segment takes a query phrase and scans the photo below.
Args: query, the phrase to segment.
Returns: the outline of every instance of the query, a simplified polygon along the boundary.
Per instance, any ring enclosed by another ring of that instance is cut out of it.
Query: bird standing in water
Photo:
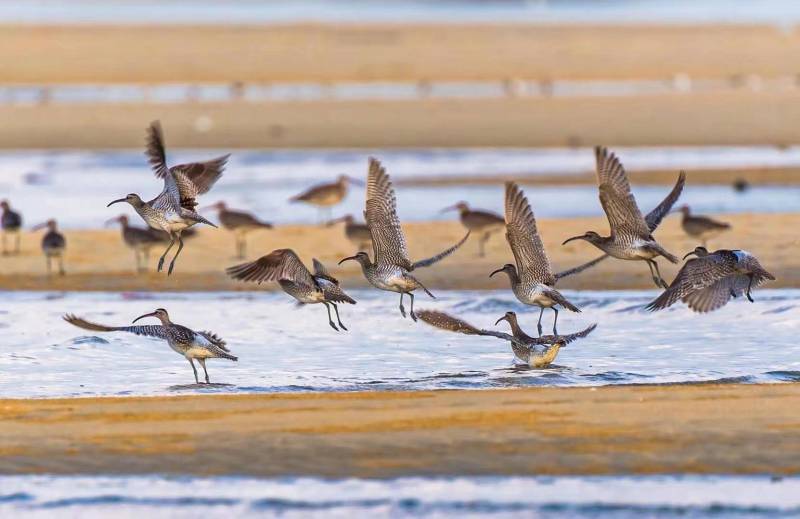
[[[217,209],[218,219],[224,228],[233,232],[236,240],[236,244],[237,258],[242,259],[246,258],[246,235],[253,231],[261,229],[273,229],[273,224],[260,220],[253,215],[247,212],[229,209],[224,201],[220,201],[206,209]]]
[[[41,247],[46,259],[48,276],[52,273],[52,262],[57,259],[58,263],[59,275],[65,275],[64,262],[63,256],[66,248],[66,238],[58,231],[56,222],[53,218],[46,222],[38,225],[33,228],[34,231],[39,230],[46,227],[48,230],[42,239]]]
[[[492,234],[503,230],[505,225],[505,221],[502,216],[492,212],[478,209],[471,209],[466,202],[462,201],[444,209],[441,212],[456,210],[459,212],[459,218],[463,226],[470,231],[480,234],[478,256],[481,257],[485,256],[485,246]]]
[[[2,211],[0,214],[0,227],[2,227],[2,254],[7,255],[11,254],[7,247],[7,235],[14,235],[15,239],[15,245],[14,254],[20,254],[20,233],[22,225],[22,218],[19,212],[12,210],[8,201],[4,200],[0,202],[0,208]]]

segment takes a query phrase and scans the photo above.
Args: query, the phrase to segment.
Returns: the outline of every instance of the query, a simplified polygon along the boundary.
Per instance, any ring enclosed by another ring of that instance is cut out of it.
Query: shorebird
[[[334,309],[339,327],[346,331],[347,329],[340,320],[337,303],[345,303],[356,304],[356,302],[343,291],[337,279],[330,275],[325,267],[317,259],[313,259],[313,275],[302,262],[294,251],[290,249],[277,249],[255,261],[234,266],[225,270],[229,276],[235,279],[243,281],[257,281],[259,284],[264,281],[277,281],[283,290],[297,300],[301,304],[309,304],[322,303],[326,307],[330,325],[334,330],[338,330],[331,317],[330,306]]]
[[[134,251],[137,272],[143,272],[147,270],[147,265],[149,262],[149,253],[152,248],[169,240],[169,237],[152,229],[132,226],[129,222],[129,218],[124,214],[106,221],[106,225],[115,222],[121,223],[122,237],[125,244]]]
[[[551,308],[554,312],[553,333],[557,335],[558,305],[573,312],[580,312],[579,308],[566,299],[554,286],[559,279],[582,271],[603,260],[604,256],[575,268],[559,273],[553,273],[551,264],[537,229],[536,221],[529,203],[518,185],[512,182],[507,182],[505,190],[505,215],[506,237],[514,256],[516,264],[507,264],[491,273],[490,277],[503,271],[508,275],[513,293],[523,304],[541,307],[537,327],[540,336],[542,332],[542,317],[545,308]]]
[[[689,205],[683,205],[678,209],[682,214],[682,218],[681,225],[686,234],[693,238],[700,240],[703,247],[706,247],[708,240],[731,228],[730,224],[714,220],[708,217],[699,215],[692,215]]]
[[[342,217],[329,221],[328,224],[330,226],[343,221],[345,224],[344,230],[346,238],[349,240],[360,250],[366,249],[371,246],[372,240],[369,228],[366,224],[358,223],[352,215],[349,214]]]
[[[576,240],[585,240],[609,255],[618,259],[643,261],[647,263],[656,286],[666,288],[667,284],[661,276],[658,265],[654,258],[662,256],[672,263],[678,263],[678,258],[664,249],[655,239],[652,234],[680,196],[685,183],[685,174],[682,170],[674,187],[667,197],[652,211],[644,218],[633,196],[625,170],[618,158],[604,147],[596,147],[595,152],[600,201],[610,226],[610,236],[604,237],[593,231],[567,239],[563,244]]]
[[[474,209],[470,209],[469,205],[464,200],[457,203],[442,210],[442,212],[457,210],[459,213],[459,218],[463,226],[470,231],[482,234],[479,243],[479,258],[485,256],[485,245],[488,241],[493,233],[501,231],[505,225],[503,217],[495,213],[488,211]]]
[[[668,289],[646,307],[649,311],[656,311],[670,306],[680,299],[694,311],[700,313],[710,312],[723,306],[732,298],[743,294],[752,303],[751,289],[758,286],[768,280],[775,280],[774,276],[763,268],[755,257],[746,251],[721,249],[710,254],[704,247],[698,247],[693,251],[687,254],[684,259],[692,255],[697,256],[684,264]]]
[[[12,210],[8,201],[4,200],[0,202],[0,208],[2,212],[0,216],[0,225],[3,231],[2,244],[2,254],[7,255],[12,253],[7,249],[7,235],[12,234],[15,236],[15,254],[19,254],[20,250],[20,232],[22,225],[22,220],[21,215],[17,212]]]
[[[160,123],[156,120],[148,127],[146,153],[156,177],[164,180],[164,187],[161,193],[152,200],[145,202],[136,194],[129,194],[125,197],[111,202],[107,206],[122,202],[128,202],[151,228],[166,231],[170,236],[170,243],[160,258],[158,264],[158,271],[162,270],[165,257],[177,240],[178,249],[169,266],[168,275],[172,273],[176,260],[183,248],[182,231],[198,223],[202,223],[215,227],[217,226],[200,215],[195,211],[197,196],[208,192],[222,174],[229,155],[225,155],[206,162],[190,163],[167,167],[163,135]]]
[[[52,271],[52,266],[51,264],[54,259],[58,259],[59,269],[59,274],[63,276],[65,272],[63,260],[63,255],[66,248],[66,239],[57,229],[57,223],[53,218],[46,222],[38,225],[33,228],[34,231],[42,229],[46,227],[48,231],[44,236],[41,243],[41,247],[46,259],[48,276]]]
[[[369,158],[369,164],[365,218],[372,237],[374,258],[374,263],[366,252],[360,251],[355,255],[340,260],[339,264],[352,259],[359,263],[368,282],[378,289],[400,293],[400,314],[406,316],[403,300],[404,294],[408,294],[411,302],[410,315],[413,320],[418,320],[414,310],[414,290],[421,289],[434,299],[433,294],[417,279],[410,273],[416,269],[433,265],[456,251],[469,237],[470,231],[456,244],[433,257],[412,263],[409,259],[406,241],[396,212],[396,199],[390,178],[377,159]]]
[[[206,383],[211,383],[206,367],[206,359],[221,358],[237,362],[237,357],[231,354],[224,341],[218,336],[211,332],[205,331],[196,332],[184,326],[172,322],[166,310],[158,307],[154,312],[142,315],[133,320],[133,324],[146,317],[156,317],[161,321],[161,325],[145,325],[112,327],[94,323],[70,314],[63,316],[64,320],[77,327],[91,331],[108,332],[119,331],[132,333],[138,335],[159,338],[167,341],[168,345],[176,352],[188,360],[193,370],[196,383],[200,384],[194,360],[198,361],[204,370]]]
[[[479,329],[466,322],[442,312],[425,310],[421,310],[418,317],[425,322],[439,329],[470,335],[490,336],[509,341],[516,359],[532,367],[539,368],[548,366],[555,360],[561,348],[578,339],[586,337],[598,326],[594,324],[577,333],[562,335],[547,335],[536,338],[528,336],[520,327],[515,312],[508,312],[497,320],[495,324],[499,324],[503,319],[511,325],[512,334],[490,330]]]
[[[361,181],[352,178],[347,175],[338,175],[336,182],[318,184],[295,196],[290,198],[290,202],[301,202],[316,206],[318,206],[320,221],[330,220],[330,207],[339,204],[346,196],[350,182],[357,185],[363,185]]]
[[[259,220],[253,215],[249,213],[241,211],[229,209],[224,201],[220,201],[205,209],[214,209],[218,211],[218,219],[224,228],[233,232],[235,236],[237,255],[238,259],[243,259],[246,255],[246,236],[249,232],[260,229],[273,229],[273,224]]]

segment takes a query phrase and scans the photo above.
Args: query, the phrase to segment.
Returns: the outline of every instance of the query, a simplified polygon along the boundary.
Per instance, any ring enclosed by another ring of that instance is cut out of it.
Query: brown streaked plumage
[[[233,232],[235,236],[237,257],[243,259],[246,255],[246,235],[253,231],[261,229],[273,229],[273,224],[260,220],[253,215],[247,212],[229,209],[224,201],[220,201],[205,209],[213,209],[217,211],[218,218],[223,228]]]
[[[476,209],[471,209],[466,202],[462,201],[444,209],[441,211],[443,212],[454,210],[458,210],[460,222],[467,230],[480,234],[478,256],[481,257],[485,256],[485,246],[492,234],[503,230],[505,226],[505,221],[503,217],[495,213],[488,211]]]
[[[34,227],[34,231],[47,228],[48,230],[43,237],[41,243],[41,247],[46,259],[47,269],[48,276],[52,273],[52,261],[56,260],[58,263],[59,274],[63,276],[65,273],[63,256],[66,248],[66,239],[58,230],[56,220],[51,219]]]
[[[323,217],[323,211],[327,211],[327,218],[323,218],[321,221],[330,220],[330,208],[338,204],[346,197],[350,183],[360,183],[360,182],[346,175],[338,175],[336,182],[318,184],[297,195],[290,198],[290,202],[300,202],[309,204],[318,207],[320,211],[320,217]]]
[[[693,238],[700,240],[703,247],[707,247],[707,242],[710,238],[715,237],[721,233],[731,228],[730,224],[723,222],[717,221],[709,217],[700,215],[692,215],[689,205],[682,205],[679,209],[682,214],[681,226],[685,233]]]
[[[147,265],[149,261],[149,253],[152,248],[169,240],[169,236],[151,229],[137,227],[130,225],[128,217],[124,214],[106,221],[106,224],[117,222],[121,224],[123,243],[134,251],[137,272],[143,272],[147,270]]]

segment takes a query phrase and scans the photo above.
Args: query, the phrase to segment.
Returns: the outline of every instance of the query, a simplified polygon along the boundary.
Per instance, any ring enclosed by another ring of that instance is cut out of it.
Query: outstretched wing
[[[539,235],[535,218],[529,203],[520,188],[514,182],[507,182],[505,188],[505,207],[506,237],[514,255],[520,277],[525,282],[535,282],[549,284],[554,284],[556,280],[541,239]]]
[[[201,331],[197,333],[205,338],[213,345],[218,347],[222,350],[226,352],[230,352],[229,348],[227,348],[226,343],[221,337],[212,332],[206,331]]]
[[[603,254],[597,258],[567,270],[556,273],[555,276],[556,281],[561,279],[572,275],[577,274],[594,266],[609,257],[608,254]]]
[[[454,317],[444,312],[429,310],[419,310],[416,315],[423,321],[430,325],[443,330],[469,335],[493,336],[499,338],[511,341],[515,341],[514,337],[508,334],[491,330],[487,330],[479,329],[464,321]]]
[[[408,257],[408,252],[405,238],[396,212],[396,199],[390,178],[385,169],[377,159],[369,158],[369,166],[365,218],[371,234],[373,242],[375,261],[380,264],[395,264],[411,271],[412,265]]]
[[[593,324],[583,330],[572,334],[545,335],[535,338],[531,338],[530,344],[543,345],[552,345],[558,343],[565,345],[569,344],[581,338],[584,338],[590,334],[597,326],[597,324]]]
[[[718,308],[717,303],[727,294],[724,304],[730,296],[732,286],[729,282],[717,283],[736,274],[735,265],[735,260],[719,254],[710,254],[703,257],[692,259],[686,262],[668,288],[645,308],[651,311],[663,309],[688,296],[694,306],[698,308]],[[706,292],[692,296],[692,294],[700,291]]]
[[[255,261],[230,267],[226,271],[229,276],[235,279],[243,281],[255,281],[259,283],[266,281],[288,280],[313,287],[316,284],[311,274],[293,250],[289,249],[278,249],[262,257]]]
[[[680,171],[678,179],[674,187],[661,203],[649,213],[646,215],[645,220],[651,232],[655,231],[665,216],[669,214],[674,204],[676,203],[682,192],[685,184],[686,175],[685,171]]]
[[[415,262],[412,266],[410,270],[430,266],[440,261],[450,255],[462,246],[470,236],[471,232],[469,230],[462,239],[454,245],[432,257]]]
[[[329,273],[327,269],[320,261],[313,257],[312,261],[314,270],[314,277],[325,279],[335,284],[338,284],[338,280]]]
[[[154,337],[163,339],[167,339],[166,328],[161,325],[145,325],[135,326],[111,327],[91,322],[71,314],[68,314],[63,317],[65,321],[77,327],[92,331],[107,332],[120,331],[132,333],[142,336]]]
[[[650,234],[650,230],[633,196],[625,170],[616,155],[604,147],[595,147],[596,161],[596,170],[598,181],[600,201],[608,219],[612,235],[625,235],[646,236]]]

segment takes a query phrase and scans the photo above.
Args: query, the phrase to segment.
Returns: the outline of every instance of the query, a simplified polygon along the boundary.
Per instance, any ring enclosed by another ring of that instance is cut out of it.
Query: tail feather
[[[666,250],[660,244],[653,242],[652,248],[669,261],[674,264],[681,262],[679,258]]]
[[[186,217],[198,223],[202,223],[213,227],[218,228],[218,226],[194,211],[192,211],[185,215]]]
[[[428,295],[435,300],[436,298],[419,280],[413,276],[407,275],[410,278]]]

